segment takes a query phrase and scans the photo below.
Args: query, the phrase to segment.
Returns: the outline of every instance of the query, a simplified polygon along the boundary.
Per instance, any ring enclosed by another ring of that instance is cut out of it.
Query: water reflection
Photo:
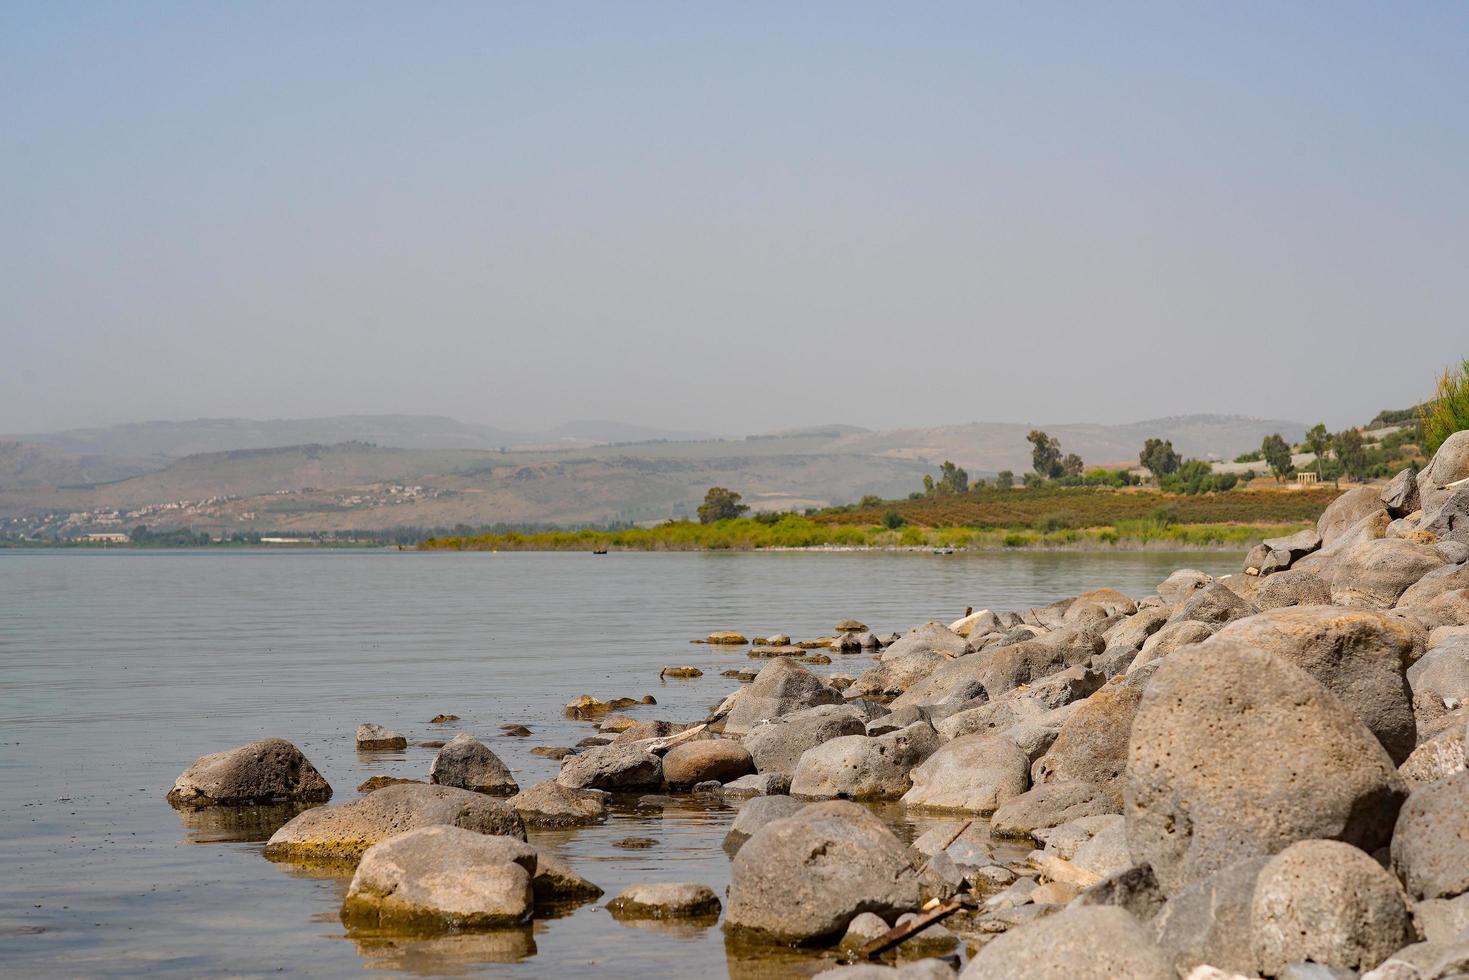
[[[537,947],[532,926],[479,932],[415,936],[368,930],[349,929],[347,936],[353,943],[366,968],[392,970],[423,976],[463,975],[478,972],[483,965],[513,963],[535,955]]]
[[[280,827],[299,814],[313,808],[313,804],[288,803],[274,805],[235,807],[216,806],[198,809],[179,809],[175,811],[186,831],[185,841],[195,844],[242,843],[262,843],[268,840]]]

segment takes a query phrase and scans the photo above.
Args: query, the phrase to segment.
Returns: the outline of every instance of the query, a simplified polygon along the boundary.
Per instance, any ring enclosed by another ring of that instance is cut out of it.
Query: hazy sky
[[[0,433],[161,418],[415,412],[524,429],[589,417],[736,433],[830,420],[884,428],[977,420],[1120,421],[1208,410],[1344,424],[1426,395],[1435,372],[1469,351],[1469,5],[1456,3],[952,3],[50,3],[33,0],[0,6]]]

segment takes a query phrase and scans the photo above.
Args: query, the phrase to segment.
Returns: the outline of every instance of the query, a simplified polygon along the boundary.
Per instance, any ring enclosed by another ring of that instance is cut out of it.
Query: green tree
[[[1294,468],[1291,462],[1291,452],[1290,447],[1279,433],[1275,433],[1264,438],[1261,449],[1262,457],[1279,483],[1294,473]]]
[[[942,493],[963,493],[967,491],[969,486],[969,480],[967,472],[950,461],[945,460],[942,464],[938,484],[938,491]]]
[[[1333,439],[1323,423],[1318,423],[1305,433],[1303,445],[1306,450],[1316,456],[1315,467],[1318,477],[1322,477],[1323,471],[1322,466],[1326,452],[1332,447]]]
[[[1061,460],[1061,470],[1064,477],[1078,478],[1082,477],[1084,470],[1084,463],[1081,457],[1075,453],[1069,453]]]
[[[884,527],[894,530],[903,526],[906,522],[904,518],[895,510],[888,510],[882,516],[882,523]]]
[[[932,476],[926,473],[923,478],[924,495],[932,496],[936,491],[936,485]]]
[[[1031,430],[1026,439],[1033,445],[1032,456],[1034,473],[1043,478],[1054,479],[1062,475],[1062,455],[1059,443],[1040,430]]]
[[[725,488],[715,486],[707,491],[703,504],[698,507],[697,512],[701,524],[709,524],[720,520],[737,518],[750,509],[741,503],[742,495]]]
[[[1332,449],[1343,471],[1352,478],[1360,480],[1366,475],[1368,467],[1368,456],[1362,435],[1357,429],[1351,428],[1335,435],[1332,439]]]
[[[1154,438],[1148,438],[1139,456],[1139,461],[1142,466],[1150,471],[1155,479],[1160,479],[1164,476],[1178,471],[1181,464],[1181,458],[1172,446],[1171,441]]]
[[[1002,489],[1009,489],[1014,486],[1015,478],[1014,473],[1009,470],[1001,470],[996,477],[996,486]]]

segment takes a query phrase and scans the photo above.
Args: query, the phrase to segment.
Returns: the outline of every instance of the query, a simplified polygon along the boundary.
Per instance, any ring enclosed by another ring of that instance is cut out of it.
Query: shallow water
[[[720,927],[624,926],[601,906],[623,886],[640,881],[700,881],[723,893],[730,868],[720,845],[734,811],[716,801],[652,794],[624,799],[602,827],[532,834],[607,891],[606,898],[517,933],[408,940],[347,932],[336,918],[345,880],[266,862],[261,843],[286,814],[180,815],[162,797],[195,757],[270,735],[295,741],[332,784],[336,803],[356,798],[355,785],[373,774],[425,778],[435,750],[357,753],[352,736],[358,723],[375,720],[418,741],[471,731],[504,758],[522,786],[553,777],[558,763],[529,754],[536,745],[573,745],[594,727],[562,718],[560,708],[576,694],[655,696],[659,705],[629,710],[639,718],[696,719],[735,687],[719,671],[754,664],[742,650],[687,643],[716,629],[815,637],[849,615],[884,633],[960,615],[966,605],[1016,610],[1104,584],[1140,597],[1177,566],[1224,572],[1239,564],[1235,554],[1083,553],[954,555],[871,553],[695,554],[422,554],[389,552],[0,552],[0,972],[30,975],[352,974],[368,968],[426,975],[553,976],[590,968],[607,977],[807,975],[824,965],[812,957],[756,958],[727,946]],[[659,681],[662,665],[699,665],[703,678]],[[626,851],[611,845],[630,835],[656,838],[653,848]],[[839,656],[830,669],[858,673],[869,660]],[[895,828],[905,837],[924,829],[890,808]],[[530,739],[499,736],[508,722],[527,725]],[[428,724],[441,711],[463,717],[450,726]]]

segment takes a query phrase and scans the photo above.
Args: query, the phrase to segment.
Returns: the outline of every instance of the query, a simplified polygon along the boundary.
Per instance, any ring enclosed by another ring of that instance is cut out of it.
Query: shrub
[[[887,529],[894,530],[903,526],[906,522],[904,518],[895,510],[888,510],[883,515],[881,521],[882,525]]]
[[[1423,450],[1431,456],[1450,435],[1469,428],[1469,359],[1465,359],[1457,370],[1446,369],[1437,383],[1437,390],[1433,399],[1420,408],[1420,419],[1423,435]]]
[[[1050,513],[1041,516],[1032,523],[1033,529],[1042,533],[1049,533],[1072,528],[1074,523],[1070,516],[1064,513]]]

